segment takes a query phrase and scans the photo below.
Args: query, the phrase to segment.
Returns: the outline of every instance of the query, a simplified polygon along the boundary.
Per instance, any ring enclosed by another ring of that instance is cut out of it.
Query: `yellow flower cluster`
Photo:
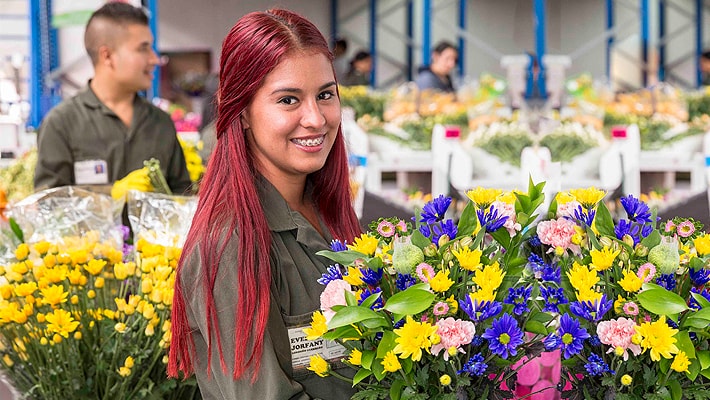
[[[199,152],[202,149],[203,145],[202,141],[194,142],[182,139],[178,137],[179,142],[182,148],[185,158],[187,169],[191,180],[194,184],[199,181],[206,170]]]

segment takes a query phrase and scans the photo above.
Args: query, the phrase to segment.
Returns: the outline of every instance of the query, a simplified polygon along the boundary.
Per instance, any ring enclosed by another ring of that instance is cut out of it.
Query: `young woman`
[[[279,9],[248,14],[237,22],[222,44],[216,127],[217,142],[201,186],[200,201],[178,267],[172,316],[172,337],[168,370],[171,376],[195,373],[204,399],[348,399],[353,392],[349,383],[331,378],[322,379],[308,371],[308,356],[325,348],[301,345],[302,328],[309,325],[312,312],[319,308],[319,297],[323,287],[316,282],[329,264],[327,259],[315,255],[334,238],[351,242],[361,231],[351,203],[346,151],[340,124],[340,107],[330,51],[324,38],[314,25],[295,13]]]

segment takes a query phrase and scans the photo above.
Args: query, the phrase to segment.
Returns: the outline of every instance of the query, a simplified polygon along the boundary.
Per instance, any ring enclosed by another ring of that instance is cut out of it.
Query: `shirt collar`
[[[104,112],[115,115],[113,111],[100,101],[100,100],[92,89],[90,85],[92,80],[90,79],[87,84],[85,88],[80,91],[76,96],[87,106],[94,109],[102,108]],[[140,96],[137,93],[134,98],[134,112],[143,108],[139,107],[144,103],[144,99]]]

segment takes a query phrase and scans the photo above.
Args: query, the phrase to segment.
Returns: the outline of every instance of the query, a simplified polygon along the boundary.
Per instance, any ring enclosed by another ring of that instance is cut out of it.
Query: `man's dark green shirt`
[[[139,95],[135,96],[133,119],[130,127],[126,126],[117,115],[99,100],[88,85],[80,93],[56,106],[45,117],[38,131],[38,160],[34,181],[35,190],[68,185],[97,184],[110,184],[126,176],[129,172],[143,167],[143,162],[152,158],[158,159],[163,173],[171,190],[176,194],[186,193],[191,184],[182,149],[177,139],[175,127],[169,115]],[[76,167],[81,164],[94,166],[105,178],[105,182],[83,182],[75,175]]]

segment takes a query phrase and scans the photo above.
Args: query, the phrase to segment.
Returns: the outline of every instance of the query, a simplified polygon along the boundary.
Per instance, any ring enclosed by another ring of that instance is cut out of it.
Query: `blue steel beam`
[[[427,66],[430,65],[431,51],[431,23],[433,19],[431,14],[432,12],[432,5],[431,0],[423,0],[422,23],[422,64]]]
[[[147,0],[147,6],[149,13],[149,26],[154,39],[153,48],[156,53],[159,54],[158,49],[158,0]],[[158,66],[155,70],[151,89],[148,94],[148,98],[151,99],[155,97],[159,97],[160,89],[160,82],[161,66]]]
[[[546,13],[546,0],[534,0],[534,22],[536,45],[536,55],[538,62],[539,69],[538,80],[538,88],[543,98],[547,98],[545,78],[545,69],[541,59],[545,55],[546,49],[546,23],[545,19]]]
[[[699,88],[703,83],[703,79],[702,72],[700,66],[700,58],[702,57],[703,49],[703,12],[704,14],[703,0],[696,0],[695,9],[696,7],[696,59],[696,83]]]
[[[369,0],[369,6],[370,10],[369,15],[369,29],[370,51],[372,62],[372,66],[370,80],[370,85],[376,87],[377,54],[377,20],[378,22],[377,13],[377,0]]]
[[[642,78],[642,86],[645,87],[648,85],[648,58],[649,36],[649,5],[648,0],[641,0],[640,4],[641,42],[641,56]]]
[[[458,35],[458,72],[460,77],[463,77],[465,74],[465,54],[466,46],[465,37]],[[467,12],[466,8],[467,2],[466,0],[459,0],[459,9],[458,11],[459,27],[461,31],[466,31],[466,22]]]
[[[659,54],[658,77],[659,82],[663,82],[665,80],[666,48],[665,38],[666,34],[666,0],[659,0],[659,50],[658,48]]]
[[[407,67],[406,74],[407,81],[413,81],[413,73],[412,68],[414,61],[414,50],[413,46],[414,40],[414,22],[413,24],[414,7],[413,0],[407,0],[406,9],[407,36],[406,59],[406,63]]]
[[[606,47],[605,72],[607,81],[611,83],[611,53],[615,38],[614,35],[610,35],[607,40]],[[614,0],[606,0],[606,27],[607,31],[611,31],[614,26]]]
[[[46,113],[61,100],[56,84],[52,87],[47,87],[46,77],[52,70],[58,67],[59,60],[56,29],[51,26],[51,0],[31,0],[29,5],[30,13],[30,63],[31,75],[29,99],[31,107],[28,125],[33,128],[37,128]]]

